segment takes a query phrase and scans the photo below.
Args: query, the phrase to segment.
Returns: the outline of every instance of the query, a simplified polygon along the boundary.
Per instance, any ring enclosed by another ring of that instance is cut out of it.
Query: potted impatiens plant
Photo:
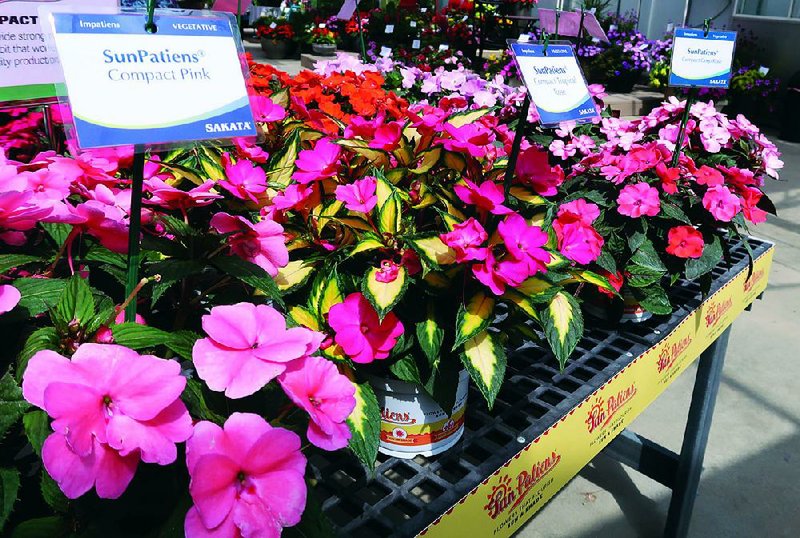
[[[711,270],[724,260],[730,241],[747,235],[747,223],[761,223],[776,209],[763,190],[765,180],[778,177],[778,171],[783,165],[776,147],[743,116],[729,118],[716,110],[712,102],[697,102],[691,106],[678,160],[673,162],[680,124],[687,103],[673,97],[646,116],[632,121],[606,117],[597,125],[580,126],[562,124],[549,144],[549,150],[573,170],[564,186],[570,198],[589,200],[579,212],[582,217],[595,218],[595,227],[604,239],[603,252],[596,261],[596,267],[627,297],[625,319],[642,320],[653,314],[670,314],[674,308],[669,299],[669,287],[679,279],[698,280],[706,291],[711,284]]]
[[[289,21],[284,18],[264,17],[257,22],[256,29],[256,33],[259,38],[261,43],[261,47],[268,59],[281,59],[288,58],[292,51],[293,41],[295,37],[294,29]]]
[[[276,104],[291,108],[287,119],[270,126],[266,146],[278,148],[266,168],[270,189],[257,199],[263,214],[282,225],[288,237],[289,261],[275,276],[292,323],[325,334],[319,350],[358,382],[359,419],[365,422],[353,432],[376,432],[352,445],[367,462],[375,455],[363,451],[380,436],[383,451],[405,457],[435,453],[450,446],[461,433],[467,377],[472,379],[491,407],[502,383],[506,364],[506,348],[538,336],[531,325],[538,326],[561,362],[566,360],[583,331],[580,310],[571,292],[576,282],[588,280],[613,291],[606,279],[572,264],[578,257],[597,258],[603,245],[589,218],[567,224],[559,231],[547,225],[552,216],[570,211],[549,200],[565,177],[562,168],[550,164],[545,149],[527,146],[513,183],[503,184],[505,156],[512,140],[487,109],[455,114],[427,105],[410,105],[382,88],[382,77],[373,71],[356,75],[350,71],[327,76],[305,73],[284,89],[274,84],[269,93]]]
[[[307,41],[311,44],[313,53],[322,56],[331,56],[335,55],[337,48],[336,42],[337,36],[336,32],[322,25],[323,27],[318,26],[312,29]]]

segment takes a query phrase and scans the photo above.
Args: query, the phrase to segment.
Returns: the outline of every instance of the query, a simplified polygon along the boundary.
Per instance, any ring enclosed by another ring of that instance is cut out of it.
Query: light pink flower
[[[656,216],[660,211],[660,207],[659,194],[657,189],[643,182],[630,185],[626,185],[621,191],[617,199],[617,209],[620,214],[635,218],[643,216]]]
[[[347,446],[351,433],[345,421],[355,408],[355,387],[349,379],[340,373],[332,362],[320,357],[308,357],[291,363],[278,380],[285,393],[297,405],[309,414],[310,420],[306,436],[312,444],[326,450],[337,450]]]
[[[377,182],[375,177],[367,176],[350,184],[337,186],[335,192],[336,199],[343,202],[348,210],[364,213],[370,213],[377,203],[377,197],[376,192]]]
[[[488,234],[480,223],[472,217],[465,221],[454,225],[453,230],[439,236],[444,243],[455,251],[456,262],[460,263],[471,260],[483,260],[486,256],[486,247],[481,246],[488,238]]]
[[[53,208],[49,207],[43,207],[38,205],[32,192],[28,191],[22,192],[11,191],[7,192],[0,192],[0,229],[20,231],[26,231],[31,229],[36,226],[39,221],[50,214]]]
[[[526,263],[528,268],[528,276],[547,271],[546,264],[550,262],[551,257],[549,253],[542,248],[548,241],[548,235],[538,227],[530,225],[521,215],[513,213],[506,217],[504,221],[500,222],[497,229],[505,247],[513,257]]]
[[[492,249],[488,249],[485,261],[484,263],[476,264],[472,266],[472,271],[475,278],[485,285],[496,295],[502,295],[505,291],[506,286],[517,287],[529,276],[528,266],[527,262],[511,258],[501,260],[496,258]]]
[[[388,312],[381,322],[376,311],[362,293],[352,293],[341,303],[333,305],[330,310],[328,322],[335,333],[335,341],[354,362],[363,364],[370,363],[377,359],[384,359],[388,357],[397,340],[404,332],[404,326],[393,312]]]
[[[493,131],[478,123],[468,123],[460,127],[456,127],[448,123],[444,125],[445,131],[451,138],[442,141],[443,147],[449,151],[467,153],[476,158],[480,158],[486,156],[495,139],[495,135]]]
[[[307,489],[304,479],[306,459],[300,451],[301,441],[295,433],[281,428],[274,428],[258,415],[247,413],[233,413],[222,427],[203,420],[195,426],[193,435],[187,442],[187,466],[190,476],[189,491],[194,502],[185,519],[184,531],[187,538],[279,537],[283,527],[291,527],[299,522],[305,506]]]
[[[227,238],[232,253],[261,267],[273,277],[277,275],[279,269],[288,265],[289,257],[283,234],[283,226],[269,219],[264,219],[254,224],[241,216],[234,216],[221,212],[214,215],[209,223],[219,234],[232,234]]]
[[[306,356],[317,350],[323,338],[323,334],[300,327],[287,329],[284,317],[271,306],[246,303],[239,304],[216,306],[202,318],[202,327],[208,337],[198,340],[193,347],[192,356],[199,377],[214,391],[224,391],[229,398],[240,398],[253,394],[279,375],[284,372],[289,362]]]
[[[0,285],[0,314],[6,313],[14,309],[21,299],[21,295],[18,289],[11,285]]]
[[[146,463],[169,464],[177,458],[176,443],[186,440],[191,433],[191,419],[180,397],[187,380],[180,375],[180,365],[176,362],[138,353],[123,346],[86,343],[80,346],[70,360],[52,351],[40,351],[30,359],[23,378],[23,395],[28,402],[43,409],[54,419],[49,452],[43,453],[45,466],[69,498],[77,498],[101,480],[117,496],[122,493],[130,480],[139,458]],[[106,467],[115,468],[120,466],[131,469],[131,473],[120,476],[99,476]],[[134,456],[132,465],[118,460],[130,455]],[[73,453],[66,461],[58,460],[66,451]]]
[[[340,146],[326,138],[323,138],[317,141],[313,149],[302,150],[299,154],[295,162],[297,169],[292,176],[298,183],[305,184],[334,176],[337,172],[341,150]]]
[[[741,200],[725,186],[715,186],[708,189],[703,198],[702,203],[705,208],[719,221],[724,222],[730,222],[741,209]]]
[[[464,185],[460,184],[456,184],[453,188],[455,193],[464,203],[477,206],[480,211],[487,211],[496,215],[503,215],[511,212],[512,210],[503,205],[505,198],[505,194],[502,186],[497,184],[491,180],[486,180],[479,186],[467,179],[463,179]]]
[[[281,106],[276,104],[267,96],[255,95],[251,95],[250,98],[251,107],[255,121],[260,123],[280,121],[286,117],[286,112]]]
[[[555,156],[565,160],[572,156],[576,155],[576,147],[571,144],[567,144],[562,140],[555,139],[550,145],[548,149]]]
[[[265,193],[267,187],[267,183],[265,171],[248,160],[244,159],[234,164],[228,163],[225,167],[226,179],[218,180],[218,184],[237,198],[243,200],[249,200],[253,202],[259,202],[256,195]]]

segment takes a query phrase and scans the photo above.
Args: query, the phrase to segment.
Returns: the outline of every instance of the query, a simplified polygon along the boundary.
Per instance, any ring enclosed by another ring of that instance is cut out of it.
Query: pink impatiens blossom
[[[449,151],[467,153],[473,157],[478,158],[486,156],[495,139],[495,135],[493,131],[476,122],[457,127],[448,123],[444,125],[445,131],[451,138],[442,141],[443,147]]]
[[[553,224],[558,239],[559,251],[568,258],[580,264],[588,264],[596,260],[600,255],[604,240],[592,226],[589,226],[579,220],[572,220],[564,222],[558,219]]]
[[[362,293],[352,293],[342,302],[334,305],[330,308],[328,321],[335,334],[334,340],[354,362],[363,364],[370,363],[377,359],[386,359],[397,341],[404,331],[403,325],[394,313],[390,311],[381,321],[373,307]]]
[[[194,364],[199,377],[214,391],[224,391],[229,398],[241,398],[253,394],[286,370],[287,363],[306,356],[317,350],[323,338],[323,334],[300,327],[286,329],[286,320],[279,312],[270,306],[247,303],[238,304],[217,306],[202,318],[202,326],[207,337],[196,341],[192,353]]]
[[[439,235],[440,239],[449,247],[454,250],[456,261],[460,263],[471,260],[481,260],[485,259],[487,249],[481,245],[488,239],[488,235],[484,228],[478,221],[471,217],[465,221],[454,225],[452,231]]]
[[[724,178],[721,172],[713,168],[703,164],[701,167],[693,171],[692,176],[698,184],[703,185],[710,186],[722,185],[724,182]]]
[[[562,140],[555,139],[549,146],[549,151],[555,156],[565,160],[575,155],[577,150],[577,148],[572,144],[567,144]]]
[[[702,204],[718,221],[725,222],[730,222],[741,209],[741,200],[725,186],[715,186],[708,189],[703,197]]]
[[[187,191],[182,190],[171,186],[159,178],[155,177],[144,181],[143,186],[145,191],[151,193],[151,198],[143,201],[146,203],[169,209],[177,209],[184,213],[188,208],[195,207],[201,207],[210,204],[215,200],[223,198],[221,195],[211,192],[214,186],[214,181],[207,181],[199,186]]]
[[[528,276],[547,271],[546,264],[550,262],[551,257],[549,253],[542,248],[548,241],[548,236],[540,227],[529,225],[521,215],[514,213],[507,216],[504,221],[500,222],[497,229],[505,247],[515,259],[525,262],[528,268]]]
[[[6,313],[14,309],[21,299],[21,295],[18,289],[11,285],[0,285],[0,314]]]
[[[233,413],[222,427],[207,421],[196,423],[193,434],[187,443],[186,458],[190,479],[189,491],[194,503],[186,515],[184,530],[186,538],[200,538],[279,537],[282,529],[298,524],[305,507],[307,490],[304,479],[306,459],[300,450],[301,441],[298,435],[285,429],[272,427],[260,416],[249,413]]]
[[[221,212],[214,215],[209,223],[219,234],[229,234],[228,241],[232,253],[261,267],[273,277],[277,275],[279,269],[288,265],[289,257],[281,225],[269,219],[264,219],[254,224],[241,216],[233,216],[227,213]]]
[[[297,169],[292,176],[298,183],[305,184],[327,178],[336,175],[338,169],[341,147],[328,139],[323,138],[317,141],[313,149],[308,149],[300,151],[298,157],[295,162]]]
[[[251,108],[253,112],[254,120],[261,123],[278,121],[283,120],[286,116],[286,111],[281,106],[274,103],[270,97],[258,95],[251,95],[250,98]]]
[[[520,180],[524,183],[530,185],[540,196],[552,196],[557,194],[557,187],[563,183],[565,176],[563,169],[559,166],[550,166],[548,158],[548,153],[533,146],[532,146],[520,152],[516,168],[516,172]]]
[[[505,194],[502,186],[490,180],[486,180],[479,186],[464,178],[464,185],[456,184],[453,188],[455,193],[464,203],[477,206],[480,211],[487,212],[497,215],[503,215],[511,212],[511,209],[503,205],[505,198]]]
[[[320,196],[319,189],[314,184],[304,185],[294,183],[289,185],[275,196],[271,201],[274,208],[282,211],[290,209],[301,210],[307,210],[319,204],[320,200]]]
[[[505,291],[506,286],[517,287],[529,276],[528,262],[511,258],[498,259],[495,255],[492,249],[488,249],[484,263],[476,264],[472,266],[472,271],[475,278],[485,285],[496,295],[502,295]]]
[[[238,199],[258,202],[257,195],[262,194],[267,190],[267,181],[265,171],[248,160],[244,159],[234,164],[228,163],[225,167],[226,179],[218,181],[218,185],[225,189]]]
[[[46,468],[69,498],[77,498],[96,485],[99,497],[116,498],[124,491],[133,476],[138,460],[165,465],[173,462],[177,456],[176,443],[185,441],[191,434],[191,419],[180,397],[186,383],[177,362],[139,354],[124,346],[85,343],[78,348],[71,360],[49,350],[40,351],[31,358],[23,377],[23,395],[28,402],[46,411],[53,419],[52,427],[55,432],[49,436],[43,449],[43,460]]]
[[[375,275],[375,279],[379,282],[386,283],[394,282],[397,278],[399,274],[400,266],[390,259],[385,259],[381,261],[381,266]]]
[[[369,143],[369,148],[380,149],[389,152],[396,150],[399,147],[402,134],[402,124],[399,122],[392,122],[378,126],[375,130],[372,139]]]
[[[600,209],[595,203],[587,202],[583,197],[561,205],[557,213],[557,217],[560,218],[568,214],[572,214],[583,223],[590,226],[600,215]]]
[[[335,194],[337,200],[344,202],[345,206],[349,210],[364,213],[368,213],[374,208],[377,203],[377,197],[376,192],[377,182],[375,177],[368,176],[347,185],[340,185],[336,187]]]
[[[660,207],[659,194],[657,189],[645,183],[638,183],[630,185],[626,185],[621,191],[617,199],[617,210],[620,214],[635,218],[643,216],[656,216],[660,211]]]
[[[312,444],[326,450],[337,450],[347,446],[351,433],[345,421],[355,407],[355,385],[345,376],[340,373],[332,362],[320,357],[308,357],[290,363],[286,370],[278,379],[283,390],[292,401],[310,415],[307,437]]]

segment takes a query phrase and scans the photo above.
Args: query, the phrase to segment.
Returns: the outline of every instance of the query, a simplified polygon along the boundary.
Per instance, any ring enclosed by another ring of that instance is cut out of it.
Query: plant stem
[[[135,294],[140,283],[138,274],[140,261],[141,204],[142,200],[142,189],[145,159],[145,147],[141,144],[137,144],[134,149],[133,170],[131,189],[131,197],[129,222],[130,226],[128,240],[128,255],[126,285],[126,296],[130,297]],[[136,301],[128,301],[125,311],[125,321],[134,323],[136,315]]]

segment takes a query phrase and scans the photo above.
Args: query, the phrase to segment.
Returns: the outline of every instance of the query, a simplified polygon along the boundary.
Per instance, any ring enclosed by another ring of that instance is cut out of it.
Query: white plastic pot
[[[621,293],[624,303],[624,307],[623,314],[620,321],[624,323],[640,323],[652,318],[652,313],[644,309],[638,301],[628,289],[623,286]]]
[[[369,381],[376,395],[381,412],[381,425],[379,451],[390,456],[406,459],[411,459],[418,455],[431,456],[444,452],[453,446],[462,436],[464,429],[464,417],[469,377],[466,371],[462,370],[459,375],[455,404],[451,414],[446,414],[421,386],[403,381],[372,377]]]

